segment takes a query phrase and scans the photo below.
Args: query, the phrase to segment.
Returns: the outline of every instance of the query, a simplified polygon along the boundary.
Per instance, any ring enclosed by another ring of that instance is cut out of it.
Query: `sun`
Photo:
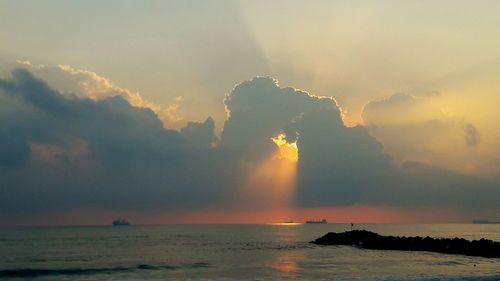
[[[270,139],[276,144],[279,149],[279,154],[278,156],[283,159],[290,160],[295,162],[298,161],[298,152],[297,143],[295,142],[290,143],[286,141],[286,135],[284,134],[280,134],[276,137]]]

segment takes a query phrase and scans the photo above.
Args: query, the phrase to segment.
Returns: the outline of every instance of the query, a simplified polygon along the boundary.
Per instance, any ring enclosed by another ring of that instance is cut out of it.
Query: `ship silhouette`
[[[329,222],[325,219],[320,219],[322,220],[310,220],[306,221],[306,224],[326,224]]]
[[[126,226],[130,225],[130,223],[124,219],[123,218],[119,218],[117,219],[112,222],[113,226]]]

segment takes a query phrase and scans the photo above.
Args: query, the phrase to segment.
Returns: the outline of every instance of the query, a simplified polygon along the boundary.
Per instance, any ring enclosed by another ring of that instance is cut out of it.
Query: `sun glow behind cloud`
[[[285,134],[281,134],[276,137],[271,139],[277,146],[279,149],[279,153],[278,157],[292,161],[298,161],[298,150],[296,142],[288,143],[286,140],[286,136]]]
[[[296,143],[288,143],[285,139],[285,135],[281,134],[271,139],[278,149],[264,160],[258,165],[254,167],[242,189],[242,197],[244,197],[246,202],[254,206],[262,207],[265,209],[275,209],[286,210],[292,203],[293,198],[295,194],[298,152]],[[281,214],[282,216],[286,217],[290,214]]]

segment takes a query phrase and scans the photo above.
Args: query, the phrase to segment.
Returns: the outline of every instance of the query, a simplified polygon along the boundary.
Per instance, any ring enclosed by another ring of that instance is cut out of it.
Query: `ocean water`
[[[321,225],[175,225],[118,227],[106,226],[82,227],[34,227],[0,228],[0,280],[205,280],[500,280],[500,259],[492,259],[424,252],[386,251],[366,250],[345,246],[316,246],[308,242],[330,231],[345,231],[351,227],[341,224]],[[467,239],[487,238],[500,241],[500,225],[447,224],[421,225],[380,225],[356,225],[356,229],[365,229],[388,235],[414,235],[438,237],[463,237]]]

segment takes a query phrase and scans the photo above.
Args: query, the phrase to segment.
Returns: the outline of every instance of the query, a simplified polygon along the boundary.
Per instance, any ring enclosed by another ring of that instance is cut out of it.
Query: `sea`
[[[500,259],[494,259],[427,252],[385,251],[361,249],[349,246],[318,246],[309,242],[327,233],[350,230],[350,224],[300,224],[234,225],[158,225],[100,226],[31,227],[0,228],[0,280],[167,280],[430,280],[500,280]],[[384,235],[447,237],[462,237],[468,239],[485,238],[500,241],[500,224],[495,224],[358,224],[353,228],[374,231]]]

